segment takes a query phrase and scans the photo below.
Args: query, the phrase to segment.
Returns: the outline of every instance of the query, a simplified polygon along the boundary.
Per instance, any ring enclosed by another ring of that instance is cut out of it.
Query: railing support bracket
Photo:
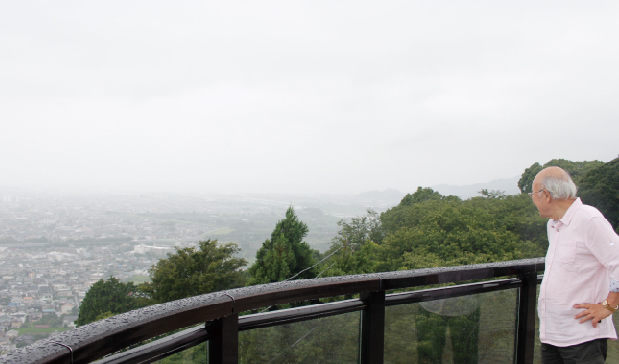
[[[207,323],[206,327],[207,331],[212,338],[208,342],[208,364],[238,364],[238,314],[233,314]]]
[[[359,359],[361,364],[382,364],[384,359],[384,344],[385,322],[385,291],[372,292],[361,294],[361,300],[367,305],[362,312],[361,323],[361,338]]]
[[[537,275],[535,271],[532,271],[518,275],[524,285],[519,289],[518,306],[518,311],[516,343],[516,364],[532,364],[534,359],[534,350],[536,333],[535,328]]]

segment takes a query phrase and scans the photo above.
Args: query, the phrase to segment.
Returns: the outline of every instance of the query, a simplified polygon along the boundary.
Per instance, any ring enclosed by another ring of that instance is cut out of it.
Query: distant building
[[[17,196],[13,195],[1,195],[0,198],[1,201],[6,202],[17,202],[21,199]]]
[[[66,303],[66,304],[61,305],[61,314],[69,314],[71,313],[74,306],[74,305],[70,303]]]
[[[151,254],[158,257],[166,257],[168,253],[174,253],[174,248],[165,246],[150,246],[142,243],[135,246],[133,250],[135,254]]]
[[[16,330],[10,330],[6,332],[6,338],[10,339],[8,340],[12,340],[15,339],[18,335],[18,331]]]
[[[34,312],[29,314],[29,318],[31,322],[35,322],[39,321],[42,317],[42,313],[40,312]]]
[[[76,260],[79,257],[75,254],[65,253],[61,252],[53,251],[48,253],[47,253],[46,257],[51,261],[61,262],[62,261]]]

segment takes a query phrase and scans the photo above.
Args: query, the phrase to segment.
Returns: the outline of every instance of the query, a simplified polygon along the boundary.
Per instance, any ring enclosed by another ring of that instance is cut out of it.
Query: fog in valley
[[[289,205],[294,207],[300,219],[308,225],[309,233],[306,240],[311,247],[320,251],[326,251],[338,231],[337,221],[366,214],[367,209],[382,212],[398,204],[405,194],[397,190],[370,191],[355,195],[279,195],[275,194],[245,195],[152,194],[101,194],[37,193],[15,189],[10,193],[0,194],[0,245],[7,247],[73,247],[118,244],[133,249],[138,245],[169,247],[160,254],[162,258],[175,247],[195,245],[199,240],[214,239],[235,242],[241,247],[241,256],[252,262],[256,251],[270,235],[274,225],[284,217]],[[453,194],[465,198],[475,195],[482,189],[507,191],[503,188],[507,180],[514,186],[509,192],[515,195],[517,179],[493,181],[485,184],[466,186],[435,186],[442,194]]]

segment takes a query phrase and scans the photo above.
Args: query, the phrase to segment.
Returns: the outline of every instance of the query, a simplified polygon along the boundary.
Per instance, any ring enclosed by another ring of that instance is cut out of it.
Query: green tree
[[[310,279],[316,277],[317,273],[317,268],[306,269],[315,265],[314,252],[306,242],[303,242],[303,238],[307,235],[308,231],[307,225],[298,219],[293,207],[291,205],[286,212],[286,218],[278,221],[271,235],[271,238],[266,240],[256,254],[256,261],[248,270],[251,277],[250,284],[260,284],[281,281],[289,278],[302,271],[304,272],[295,278],[303,279]]]
[[[168,259],[162,259],[150,269],[151,282],[139,285],[140,290],[152,299],[154,303],[162,303],[212,292],[244,286],[244,274],[241,270],[247,263],[245,259],[234,257],[241,250],[236,243],[219,243],[215,240],[199,241],[199,249],[193,248],[176,248],[176,254],[168,254]]]
[[[324,255],[334,254],[321,265],[320,277],[329,277],[347,275],[374,273],[376,270],[376,253],[378,245],[368,240],[355,249],[350,245],[344,242],[342,246],[334,242],[328,251]]]
[[[96,321],[105,313],[111,313],[111,315],[119,314],[145,306],[148,301],[136,294],[137,288],[132,282],[124,283],[111,276],[108,280],[100,280],[91,286],[79,308],[79,313],[76,325],[81,326]]]
[[[424,188],[419,186],[416,192],[412,194],[408,194],[403,198],[399,204],[399,206],[410,206],[416,203],[422,202],[430,200],[439,200],[443,198],[441,194],[428,187]]]
[[[579,194],[584,203],[594,206],[601,211],[618,233],[619,231],[619,158],[615,159],[596,168],[588,170],[581,178],[578,185],[579,189]]]
[[[574,162],[562,159],[554,159],[542,165],[536,162],[525,170],[518,182],[518,186],[522,194],[523,193],[528,193],[532,192],[532,184],[534,179],[538,172],[547,167],[556,166],[561,168],[568,172],[576,184],[579,185],[580,178],[585,175],[588,171],[601,166],[605,163],[598,160],[590,161]]]
[[[461,202],[433,201],[426,201],[405,208],[410,216],[406,221],[412,221],[413,223],[403,225],[385,238],[379,250],[379,270],[383,271],[422,268],[434,266],[461,265],[517,259],[523,256],[518,243],[518,235],[497,224],[494,217],[482,208],[466,205]]]
[[[504,260],[543,256],[547,247],[546,230],[546,221],[540,218],[535,206],[527,195],[506,196],[503,192],[482,190],[479,196],[464,201],[448,196],[442,196],[429,189],[419,189],[408,200],[381,214],[382,229],[385,237],[377,252],[377,269],[381,271],[470,264]]]
[[[393,233],[403,226],[413,226],[418,224],[425,216],[424,211],[417,208],[410,209],[410,207],[417,206],[421,203],[427,202],[458,203],[463,202],[460,198],[452,195],[444,196],[430,188],[426,188],[418,187],[416,192],[412,194],[407,194],[397,206],[381,214],[382,233],[386,236]]]
[[[364,244],[369,241],[379,244],[382,242],[383,236],[382,225],[378,213],[372,209],[368,209],[366,215],[353,218],[348,223],[346,219],[339,220],[338,225],[340,228],[338,235],[334,240],[337,243],[341,244],[348,243],[355,249],[359,248]]]
[[[374,254],[378,243],[382,242],[383,234],[380,218],[377,212],[371,209],[367,209],[367,214],[359,217],[352,218],[350,222],[345,219],[340,220],[337,224],[341,227],[336,237],[332,239],[330,249],[323,254],[323,259],[329,257],[320,267],[323,276],[335,276],[357,274],[371,273],[375,271],[375,259]]]
[[[464,201],[464,205],[477,207],[486,211],[492,216],[497,227],[501,227],[519,236],[519,246],[524,258],[540,257],[545,255],[548,247],[548,243],[546,231],[547,220],[540,217],[537,209],[528,195],[524,194],[518,195],[507,195],[499,197],[480,196]]]
[[[537,161],[534,164],[527,168],[526,168],[518,182],[518,186],[522,194],[523,193],[528,193],[532,192],[532,184],[535,177],[543,168]]]
[[[494,190],[488,191],[487,189],[483,189],[478,193],[482,196],[481,197],[493,199],[504,199],[508,196],[503,192],[505,191]]]
[[[259,252],[260,264],[255,264],[249,269],[249,273],[253,278],[249,284],[257,284],[282,281],[292,277],[292,270],[295,265],[295,256],[291,246],[283,233],[272,240],[266,240]]]

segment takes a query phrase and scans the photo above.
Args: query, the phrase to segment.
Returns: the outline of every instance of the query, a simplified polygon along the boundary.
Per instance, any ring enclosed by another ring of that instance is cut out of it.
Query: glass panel
[[[536,295],[536,311],[534,312],[535,316],[535,337],[534,360],[534,364],[541,364],[541,343],[539,335],[539,318],[537,314],[537,304],[540,291],[540,286],[538,283],[536,289],[537,290]]]
[[[207,362],[207,353],[208,341],[205,342],[193,347],[178,353],[176,353],[160,360],[153,362],[159,364],[170,364],[185,363],[189,364],[192,363],[199,364],[197,363],[203,364]]]
[[[607,363],[619,363],[619,340],[608,340],[608,352]],[[613,321],[616,331],[618,327],[619,329],[619,312],[614,314],[613,315]]]
[[[358,363],[360,312],[354,312],[334,316],[273,327],[250,330],[239,332],[239,363],[243,364],[266,363],[276,364],[281,363]]]
[[[430,363],[513,363],[514,347],[517,311],[517,289],[506,290],[416,304],[401,305],[387,307],[386,312],[385,347],[385,364],[409,363],[413,362]]]

